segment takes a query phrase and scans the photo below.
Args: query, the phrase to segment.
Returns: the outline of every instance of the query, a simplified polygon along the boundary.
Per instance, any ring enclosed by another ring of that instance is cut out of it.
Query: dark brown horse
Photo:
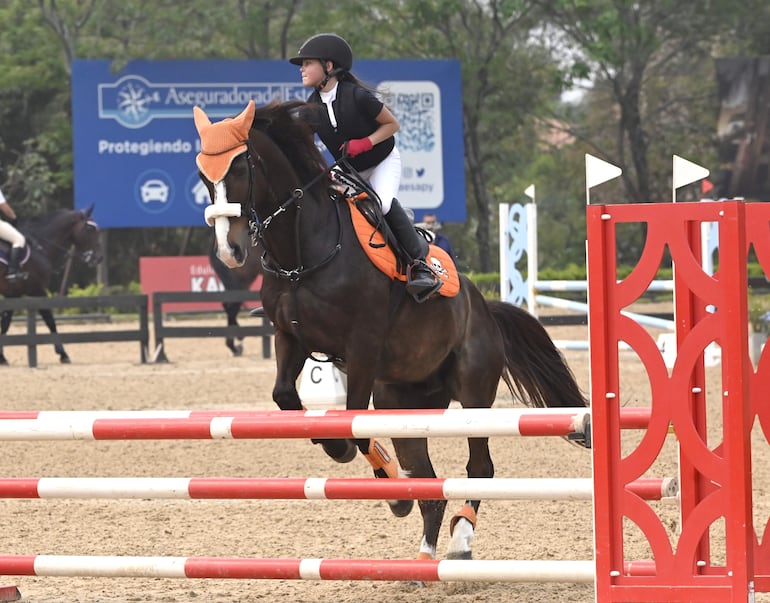
[[[244,265],[232,269],[228,268],[216,255],[216,238],[214,234],[212,243],[209,248],[209,262],[226,290],[238,290],[243,291],[248,290],[261,274],[261,261],[258,253],[250,253]],[[226,314],[228,326],[239,326],[238,317],[242,304],[238,302],[223,302],[223,308]],[[242,338],[226,337],[226,344],[234,356],[242,356],[244,348]]]
[[[218,246],[228,266],[243,265],[252,250],[252,229],[266,252],[262,295],[266,313],[274,324],[277,373],[272,396],[282,410],[302,409],[295,382],[311,352],[321,352],[344,364],[347,372],[347,409],[366,409],[371,395],[376,409],[446,409],[453,399],[466,408],[488,408],[493,404],[501,377],[515,396],[531,406],[578,407],[587,405],[567,364],[540,323],[526,311],[506,303],[486,301],[477,288],[462,275],[460,294],[416,303],[399,282],[394,282],[373,266],[356,240],[347,203],[331,192],[322,157],[313,143],[312,134],[298,114],[306,108],[298,103],[274,104],[257,109],[251,104],[236,118],[212,124],[199,108],[194,113],[204,152],[197,160],[213,203],[207,209],[207,220],[216,227]],[[333,459],[346,463],[360,450],[371,463],[378,477],[397,476],[398,469],[379,444],[366,440],[316,440]],[[400,466],[410,477],[435,477],[425,438],[392,439]],[[471,558],[470,542],[479,501],[470,499],[453,521],[448,558]],[[434,557],[446,501],[419,501],[424,523],[419,556]],[[486,437],[469,438],[468,477],[491,478],[494,472]],[[409,513],[412,501],[393,501],[390,508],[399,516]]]
[[[5,279],[9,247],[7,243],[0,243],[0,294],[7,298],[16,298],[24,296],[42,297],[47,295],[54,266],[63,265],[70,254],[90,266],[95,266],[102,258],[102,254],[98,227],[91,217],[93,205],[85,211],[60,209],[40,218],[21,223],[19,229],[27,239],[27,252],[21,268],[27,277],[10,282]],[[41,309],[39,312],[50,332],[56,334],[57,328],[51,309]],[[7,334],[14,311],[3,311],[0,320],[0,333]],[[53,345],[62,363],[69,363],[70,359],[62,344],[57,342]],[[8,365],[0,344],[0,365]]]

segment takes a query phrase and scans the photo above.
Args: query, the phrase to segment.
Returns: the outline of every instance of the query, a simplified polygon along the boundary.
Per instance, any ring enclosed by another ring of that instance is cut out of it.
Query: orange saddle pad
[[[406,275],[398,272],[396,257],[390,246],[385,244],[384,238],[381,232],[375,229],[358,209],[353,198],[346,197],[359,243],[373,264],[382,272],[392,279],[406,281]],[[450,256],[441,248],[431,243],[426,261],[439,276],[443,283],[437,294],[447,297],[453,297],[458,294],[460,286],[458,271]]]

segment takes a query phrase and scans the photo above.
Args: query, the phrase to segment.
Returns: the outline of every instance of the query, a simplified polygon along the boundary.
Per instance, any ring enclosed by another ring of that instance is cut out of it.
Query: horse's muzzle
[[[248,256],[248,251],[244,251],[241,247],[236,245],[232,250],[229,246],[220,246],[217,251],[217,257],[230,269],[238,268],[243,266]]]
[[[95,267],[103,261],[103,256],[100,254],[98,254],[91,250],[82,253],[82,258],[83,262],[89,267]]]

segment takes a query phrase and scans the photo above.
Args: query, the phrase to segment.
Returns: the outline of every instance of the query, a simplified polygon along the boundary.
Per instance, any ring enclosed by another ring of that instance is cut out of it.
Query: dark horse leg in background
[[[51,309],[41,309],[39,312],[51,334],[57,334],[57,329]],[[13,315],[13,310],[5,310],[0,318],[0,332],[3,336],[8,332]],[[60,359],[60,363],[67,364],[71,363],[71,359],[65,350],[63,345],[58,341],[54,343],[54,348]],[[0,345],[0,365],[9,365],[4,353],[2,345]]]
[[[7,310],[2,312],[2,316],[0,318],[0,331],[2,335],[6,334],[9,328],[12,318],[13,314],[13,310]],[[0,365],[6,366],[9,364],[4,354],[3,348],[0,343]]]
[[[261,261],[256,248],[251,248],[245,264],[241,268],[230,269],[220,261],[216,255],[215,237],[209,247],[209,262],[222,283],[225,290],[248,290],[261,272]],[[226,314],[228,326],[238,326],[238,314],[241,308],[241,304],[237,302],[223,302],[223,308]],[[241,356],[244,348],[242,338],[226,337],[226,345],[234,356]]]
[[[49,309],[40,309],[39,314],[43,319],[51,334],[57,334],[57,328],[52,311]],[[65,350],[63,344],[57,340],[54,344],[55,351],[59,356],[61,363],[66,364],[71,363],[71,359]]]

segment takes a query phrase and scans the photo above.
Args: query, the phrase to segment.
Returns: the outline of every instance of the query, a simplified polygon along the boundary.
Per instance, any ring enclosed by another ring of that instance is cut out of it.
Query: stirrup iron
[[[407,292],[419,303],[423,303],[435,294],[443,286],[443,282],[428,264],[423,260],[415,260],[413,263],[407,266],[406,273],[407,278],[406,287]],[[428,288],[420,287],[416,287],[411,284],[412,278],[412,272],[416,265],[420,265],[427,269],[427,270],[433,278],[434,283],[432,287]]]

